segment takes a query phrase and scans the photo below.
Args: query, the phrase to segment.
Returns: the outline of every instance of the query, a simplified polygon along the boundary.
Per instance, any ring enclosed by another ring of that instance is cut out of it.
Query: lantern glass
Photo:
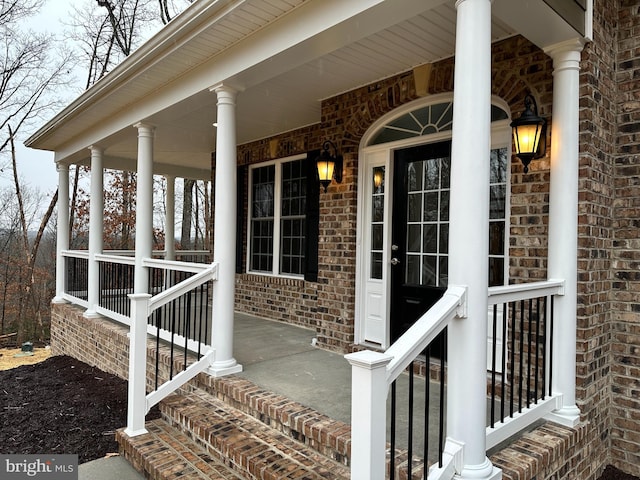
[[[319,179],[321,182],[326,181],[331,182],[334,174],[335,165],[334,161],[328,158],[322,158],[318,160],[317,165]]]
[[[524,124],[516,126],[513,130],[514,144],[516,151],[516,155],[535,155],[538,150],[542,128],[540,124]]]

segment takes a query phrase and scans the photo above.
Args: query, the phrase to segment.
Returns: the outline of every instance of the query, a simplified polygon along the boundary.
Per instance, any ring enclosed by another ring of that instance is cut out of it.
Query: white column
[[[62,296],[65,289],[66,267],[66,262],[62,255],[62,251],[69,249],[69,222],[70,216],[69,207],[69,168],[66,164],[57,163],[56,167],[58,172],[58,189],[57,212],[57,236],[56,259],[56,294],[52,302],[55,303],[66,303]]]
[[[165,203],[166,207],[165,230],[165,249],[166,253],[165,260],[175,260],[175,176],[165,175],[166,183],[166,194]]]
[[[565,293],[554,301],[554,320],[552,388],[553,392],[562,394],[562,407],[553,413],[553,420],[573,427],[580,421],[580,411],[575,402],[576,374],[577,278],[577,239],[579,156],[579,74],[581,53],[583,46],[582,41],[571,41],[551,48],[546,51],[553,58],[554,74],[551,149],[551,161],[549,207],[548,275],[549,279],[565,279]]]
[[[154,130],[153,126],[142,123],[134,124],[138,131],[136,214],[135,259],[135,270],[134,293],[139,294],[148,294],[148,276],[147,269],[142,266],[143,259],[151,257],[153,244],[153,150]]]
[[[447,436],[464,444],[463,467],[456,478],[477,478],[486,479],[501,478],[501,471],[493,467],[486,455],[486,392],[488,285],[489,164],[491,141],[491,0],[456,0],[457,16],[452,139],[449,268],[449,285],[467,286],[467,318],[457,318],[450,324],[448,335]]]
[[[103,233],[104,199],[103,194],[104,190],[103,185],[104,180],[103,167],[103,149],[96,146],[91,146],[91,163],[90,202],[89,237],[88,285],[88,309],[84,312],[83,316],[87,318],[94,318],[100,315],[96,311],[99,301],[99,265],[95,257],[103,252]]]
[[[242,368],[233,357],[233,335],[235,291],[236,221],[237,169],[236,120],[236,107],[235,102],[237,90],[224,85],[220,85],[210,89],[217,94],[217,116],[215,194],[214,232],[214,262],[219,263],[218,279],[215,283],[213,293],[212,345],[215,350],[215,360],[209,371],[215,377],[240,372]]]

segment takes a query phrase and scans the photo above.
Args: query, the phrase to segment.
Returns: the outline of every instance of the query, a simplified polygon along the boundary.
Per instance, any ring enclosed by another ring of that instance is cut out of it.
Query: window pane
[[[281,224],[281,243],[280,266],[280,273],[293,274],[303,274],[304,250],[304,219],[282,219]]]
[[[490,183],[506,183],[507,153],[507,148],[501,148],[499,149],[494,149],[491,151],[490,164]]]
[[[505,209],[505,193],[506,188],[505,185],[495,185],[490,187],[490,219],[504,219],[506,214]]]
[[[385,169],[384,165],[379,167],[373,167],[373,190],[374,194],[383,194],[385,189]]]
[[[504,284],[504,259],[500,257],[501,258],[489,257],[489,286],[499,286]]]
[[[504,242],[505,236],[505,222],[501,221],[496,222],[490,222],[489,227],[489,255],[504,255],[505,251],[505,246]]]
[[[382,279],[382,253],[378,252],[373,252],[371,255],[371,269],[370,278],[375,279]]]
[[[251,264],[250,266],[251,270],[268,272],[272,271],[273,261],[273,220],[253,220],[251,223],[251,250],[250,254]]]
[[[252,171],[252,218],[259,218],[272,217],[274,214],[274,190],[275,166],[271,165],[265,167],[257,168]]]

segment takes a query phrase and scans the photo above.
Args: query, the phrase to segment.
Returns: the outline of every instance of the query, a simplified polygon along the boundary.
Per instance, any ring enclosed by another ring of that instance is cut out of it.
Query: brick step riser
[[[349,469],[342,465],[249,415],[243,413],[201,392],[191,394],[188,400],[183,397],[170,397],[160,405],[163,419],[209,453],[216,457],[239,474],[251,479],[276,480],[283,478],[333,478],[349,478]]]

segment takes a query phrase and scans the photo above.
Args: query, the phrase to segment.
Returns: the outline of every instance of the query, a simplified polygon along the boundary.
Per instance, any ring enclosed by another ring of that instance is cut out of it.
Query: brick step
[[[211,455],[181,432],[160,418],[145,423],[148,433],[134,437],[127,436],[122,428],[116,432],[116,439],[119,445],[120,453],[140,472],[147,478],[155,480],[167,480],[179,478],[185,480],[226,480],[241,480],[245,479],[220,460]]]
[[[190,437],[210,453],[221,459],[238,473],[248,479],[272,480],[289,479],[348,479],[350,473],[348,468],[258,420],[200,390],[196,390],[188,395],[171,395],[162,402],[160,407],[164,420]]]
[[[349,424],[333,419],[317,411],[280,394],[275,393],[238,376],[233,375],[222,377],[216,377],[201,374],[198,378],[198,387],[210,395],[253,417],[288,436],[301,442],[320,453],[343,465],[349,465],[350,461],[351,437],[351,428]]]

